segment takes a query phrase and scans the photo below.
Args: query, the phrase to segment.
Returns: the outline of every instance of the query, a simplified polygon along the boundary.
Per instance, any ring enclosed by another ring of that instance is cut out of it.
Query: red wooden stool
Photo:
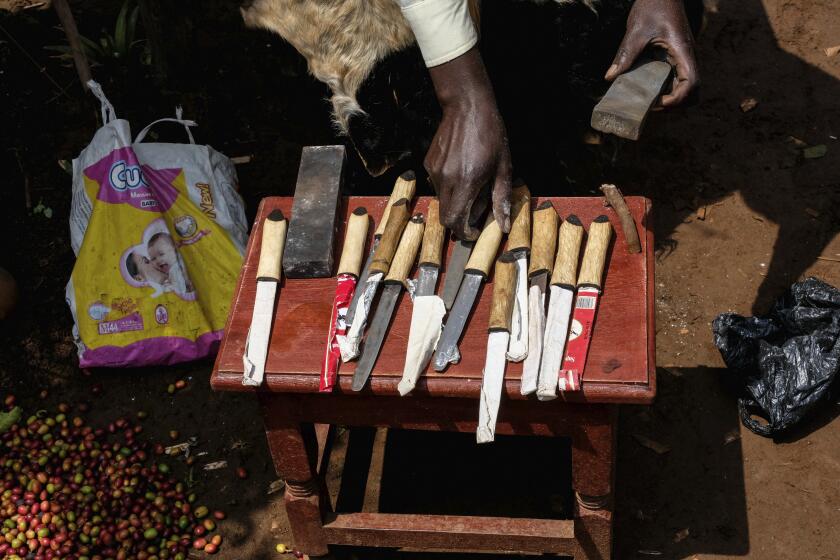
[[[521,364],[508,363],[503,398],[496,430],[497,434],[571,437],[572,447],[572,483],[576,499],[574,520],[334,512],[326,495],[322,462],[326,437],[317,437],[309,424],[388,427],[437,431],[475,432],[492,283],[485,286],[460,343],[462,361],[440,374],[429,368],[409,396],[400,397],[396,387],[402,375],[412,304],[405,298],[398,308],[367,388],[358,394],[350,389],[355,364],[342,364],[336,390],[331,394],[318,394],[320,362],[324,353],[335,279],[282,280],[263,385],[257,392],[262,404],[268,442],[278,475],[286,480],[285,504],[296,544],[301,551],[312,556],[326,555],[330,544],[568,554],[576,558],[607,559],[611,557],[614,465],[617,403],[649,404],[655,395],[653,251],[648,199],[628,196],[627,203],[641,233],[642,254],[629,255],[624,247],[624,237],[614,212],[603,209],[602,198],[550,198],[562,219],[574,212],[586,226],[598,215],[608,213],[616,232],[605,275],[604,289],[580,392],[563,394],[556,401],[544,402],[520,395]],[[263,219],[276,207],[291,215],[291,197],[266,198],[260,206],[230,314],[210,383],[218,391],[253,391],[242,384],[242,356],[254,302],[255,280]],[[388,197],[357,197],[345,199],[340,211],[346,220],[353,208],[364,206],[376,222],[381,215]],[[419,198],[414,210],[424,212],[429,199]],[[344,231],[336,237],[340,246]]]

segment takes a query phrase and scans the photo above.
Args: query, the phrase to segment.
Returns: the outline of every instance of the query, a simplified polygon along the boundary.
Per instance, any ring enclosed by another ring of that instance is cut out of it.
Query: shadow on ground
[[[615,551],[618,558],[634,558],[647,556],[666,559],[688,558],[697,553],[737,556],[749,553],[749,539],[739,418],[735,399],[723,389],[720,377],[727,370],[707,368],[669,368],[658,371],[658,398],[652,407],[629,406],[622,409],[619,430]]]
[[[750,552],[739,423],[735,399],[723,390],[719,377],[726,370],[696,368],[659,370],[659,395],[654,405],[623,407],[619,427],[615,546],[616,558],[686,558],[696,553],[744,555]],[[500,439],[492,446],[476,446],[473,435],[393,430],[374,439],[374,430],[353,429],[341,483],[343,493],[348,490],[354,497],[341,503],[339,510],[463,515],[568,518],[571,511],[570,448],[567,440],[529,437]],[[338,557],[412,559],[430,557],[418,553],[340,547]],[[440,554],[441,560],[494,559],[494,555]]]

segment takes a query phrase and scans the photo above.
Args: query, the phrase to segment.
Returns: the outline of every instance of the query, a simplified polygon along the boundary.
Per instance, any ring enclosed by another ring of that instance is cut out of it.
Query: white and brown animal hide
[[[246,25],[272,30],[289,42],[307,61],[310,72],[319,80],[327,84],[332,90],[333,116],[336,124],[343,133],[348,134],[350,116],[364,112],[356,98],[357,92],[376,64],[392,53],[405,49],[414,42],[414,37],[395,0],[254,0],[249,6],[241,8]]]

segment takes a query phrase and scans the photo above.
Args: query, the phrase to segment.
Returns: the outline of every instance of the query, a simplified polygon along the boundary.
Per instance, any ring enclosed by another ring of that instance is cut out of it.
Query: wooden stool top
[[[557,401],[600,403],[649,403],[655,395],[655,360],[653,235],[650,229],[650,201],[642,197],[627,197],[626,201],[640,232],[642,253],[633,255],[627,253],[623,234],[614,211],[604,208],[602,197],[568,198],[544,198],[532,197],[532,208],[545,200],[551,200],[561,219],[576,213],[587,229],[594,218],[602,214],[608,215],[615,231],[605,273],[604,291],[597,315],[588,358],[582,380],[582,391],[562,394]],[[321,360],[326,346],[329,320],[336,283],[335,278],[297,280],[284,278],[280,287],[262,390],[296,393],[318,393]],[[262,225],[267,214],[278,208],[290,218],[293,198],[289,197],[268,197],[261,203],[248,245],[242,270],[235,290],[230,314],[211,378],[214,390],[246,391],[255,389],[242,385],[243,365],[242,358],[253,309]],[[462,360],[442,373],[436,373],[430,365],[409,397],[455,397],[478,398],[486,349],[488,314],[492,291],[491,279],[483,288],[459,344]],[[403,293],[369,382],[361,394],[398,396],[397,386],[403,371],[412,307],[408,294]],[[377,224],[387,203],[388,197],[352,197],[344,199],[339,210],[342,220],[335,250],[339,254],[344,235],[343,226],[353,209],[363,205]],[[507,363],[504,393],[511,399],[537,399],[520,395],[521,363]],[[356,362],[341,364],[335,394],[352,395],[350,387]],[[414,212],[425,212],[429,198],[421,197],[415,201]],[[443,264],[438,293],[443,285],[447,260]],[[375,227],[370,227],[367,254]],[[447,256],[452,247],[451,241],[446,241]]]

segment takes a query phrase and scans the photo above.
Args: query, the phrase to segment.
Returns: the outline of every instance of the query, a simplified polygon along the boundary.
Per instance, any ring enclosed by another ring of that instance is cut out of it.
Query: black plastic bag
[[[778,300],[767,317],[745,317],[732,313],[720,314],[713,323],[714,340],[728,367],[739,375],[738,383],[743,389],[743,396],[737,401],[742,422],[748,429],[762,436],[773,436],[795,425],[827,398],[833,381],[840,370],[840,291],[816,278],[809,278],[791,286],[787,293]],[[753,414],[768,420],[765,424],[754,419]]]

